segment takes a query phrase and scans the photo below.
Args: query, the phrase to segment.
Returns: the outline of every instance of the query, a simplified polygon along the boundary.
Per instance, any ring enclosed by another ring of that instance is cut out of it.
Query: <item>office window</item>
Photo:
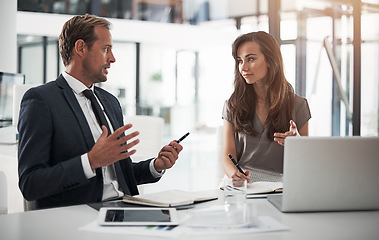
[[[197,124],[198,128],[205,130],[214,129],[222,124],[222,110],[224,103],[230,96],[234,88],[234,60],[232,56],[232,47],[227,45],[225,46],[216,46],[212,48],[202,49],[199,53],[199,85],[198,94],[199,98],[198,109],[198,120]]]
[[[282,12],[280,15],[281,19],[280,24],[280,34],[281,40],[292,40],[296,39],[298,34],[297,31],[298,26],[297,25],[297,13],[295,12]]]
[[[307,39],[306,56],[307,99],[309,104],[312,116],[310,123],[309,134],[312,136],[330,136],[331,132],[332,110],[331,111],[332,95],[332,77],[333,75],[327,55],[322,42],[325,36],[330,36],[331,32],[332,20],[328,17],[316,17],[314,18],[308,18],[306,27],[307,31],[306,36]]]
[[[261,15],[257,16],[245,17],[241,20],[241,30],[244,34],[245,33],[256,31],[262,31],[269,32],[268,20],[268,16],[266,15]]]
[[[176,60],[176,48],[146,43],[141,44],[140,59],[140,106],[146,115],[160,115],[161,107],[167,107],[175,104],[176,78],[175,74]]]
[[[46,82],[50,81],[55,80],[64,68],[63,65],[58,49],[58,40],[50,42],[47,46],[47,55],[48,61],[46,61]]]
[[[22,57],[19,59],[20,65],[20,72],[25,74],[25,83],[30,84],[42,84],[44,79],[43,74],[43,52],[42,37],[28,36],[19,36],[18,42],[22,44],[19,44],[20,56]]]
[[[178,51],[177,54],[177,104],[182,105],[191,105],[196,102],[195,95],[196,91],[195,87],[196,83],[195,77],[196,71],[196,56],[195,52],[191,51]]]
[[[42,84],[51,80],[55,80],[60,73],[64,68],[59,54],[57,38],[52,38],[28,35],[18,35],[19,61],[19,71],[25,74],[25,84]]]
[[[284,71],[285,76],[288,82],[292,85],[295,90],[296,88],[296,46],[293,44],[285,44],[281,45],[281,51],[283,59]]]
[[[379,72],[378,68],[379,64],[379,13],[367,13],[362,15],[362,34],[361,59],[362,63],[361,78],[361,91],[362,95],[361,102],[361,136],[379,136]]]
[[[108,74],[108,80],[100,85],[117,97],[120,102],[122,108],[125,115],[136,115],[136,44],[134,43],[120,42],[114,41],[112,50],[116,60],[116,62],[112,64]]]

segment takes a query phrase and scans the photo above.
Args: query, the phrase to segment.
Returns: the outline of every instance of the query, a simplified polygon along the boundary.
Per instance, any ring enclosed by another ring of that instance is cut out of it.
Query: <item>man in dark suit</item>
[[[131,123],[124,125],[122,111],[118,101],[113,95],[93,84],[106,81],[110,65],[116,61],[112,51],[112,38],[110,32],[110,24],[107,20],[88,14],[84,16],[76,16],[66,22],[59,37],[60,52],[66,69],[56,80],[30,90],[26,92],[21,103],[18,129],[19,133],[19,186],[26,200],[35,202],[37,208],[45,208],[90,203],[121,198],[124,194],[133,195],[138,194],[137,185],[147,183],[155,182],[159,180],[165,169],[171,168],[175,163],[182,148],[180,144],[174,141],[163,147],[155,158],[133,164],[130,158],[136,150],[127,151],[140,142],[135,138],[138,134],[137,130],[125,136],[124,132],[132,127]],[[95,107],[98,104],[105,114],[105,122],[99,122]],[[95,103],[90,101],[84,94],[85,89],[96,95]]]

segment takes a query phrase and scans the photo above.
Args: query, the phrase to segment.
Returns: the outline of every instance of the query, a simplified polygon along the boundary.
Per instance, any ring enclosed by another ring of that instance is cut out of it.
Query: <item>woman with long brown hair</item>
[[[222,116],[224,120],[223,143],[223,167],[226,174],[229,178],[243,178],[249,181],[251,180],[236,168],[228,156],[229,153],[238,161],[238,165],[244,169],[247,176],[257,170],[280,175],[283,171],[283,155],[284,139],[289,136],[308,136],[308,121],[311,117],[307,100],[295,94],[293,88],[284,76],[282,55],[278,44],[272,36],[265,32],[260,31],[245,34],[238,37],[234,42],[232,48],[232,53],[235,60],[235,70],[234,91],[230,97],[225,103]]]

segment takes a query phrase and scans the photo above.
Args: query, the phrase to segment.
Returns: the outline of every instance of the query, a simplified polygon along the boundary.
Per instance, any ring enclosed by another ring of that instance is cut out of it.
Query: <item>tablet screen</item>
[[[115,210],[107,210],[105,218],[105,222],[170,222],[170,214],[168,210],[157,210],[153,209],[149,210],[117,210],[113,209]]]
[[[177,220],[176,209],[166,208],[101,208],[99,215],[99,221],[101,225],[177,225]]]

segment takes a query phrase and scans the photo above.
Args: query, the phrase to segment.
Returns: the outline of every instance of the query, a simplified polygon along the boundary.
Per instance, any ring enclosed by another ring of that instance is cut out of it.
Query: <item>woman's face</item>
[[[252,84],[257,83],[266,77],[267,73],[268,66],[265,60],[264,56],[261,52],[259,46],[256,42],[249,41],[241,44],[237,51],[237,58],[239,71],[247,83],[248,84]]]

